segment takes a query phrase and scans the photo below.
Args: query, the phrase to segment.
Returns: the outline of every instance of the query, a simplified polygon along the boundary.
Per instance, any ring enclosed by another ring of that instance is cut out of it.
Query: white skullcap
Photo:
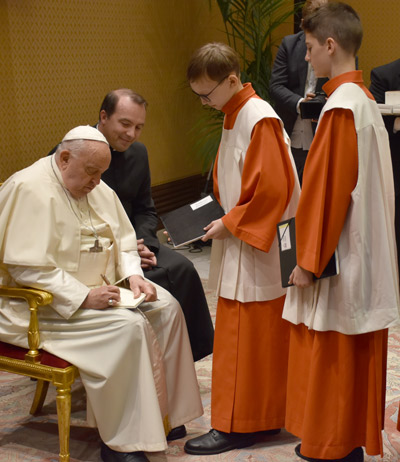
[[[90,140],[103,142],[108,145],[109,143],[101,132],[95,128],[89,125],[84,126],[79,126],[72,129],[64,136],[62,142],[66,141],[77,140]]]

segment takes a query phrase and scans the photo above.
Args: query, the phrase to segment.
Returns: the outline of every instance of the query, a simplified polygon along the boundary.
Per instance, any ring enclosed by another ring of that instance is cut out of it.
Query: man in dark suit
[[[397,247],[398,262],[400,266],[400,117],[385,115],[383,118],[388,132],[390,144],[392,165],[393,169],[395,192],[395,227]],[[377,103],[385,103],[385,91],[400,91],[400,59],[395,61],[372,69],[371,74],[371,81],[370,90]],[[399,126],[397,129],[397,123]]]
[[[310,64],[305,61],[306,50],[304,31],[295,34],[284,37],[276,55],[270,80],[270,93],[276,111],[282,120],[286,131],[291,139],[291,147],[300,181],[301,182],[303,169],[306,158],[313,136],[313,127],[310,119],[300,119],[300,102],[309,101],[322,91],[322,86],[328,79],[316,79]],[[307,0],[302,9],[303,18],[321,5],[328,2],[325,0]]]

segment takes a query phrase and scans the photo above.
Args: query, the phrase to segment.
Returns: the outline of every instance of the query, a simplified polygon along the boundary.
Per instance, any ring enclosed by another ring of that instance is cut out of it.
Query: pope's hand
[[[89,293],[82,304],[81,303],[81,308],[90,309],[102,309],[107,308],[120,301],[120,291],[118,287],[111,285],[103,285],[103,286],[91,289]],[[111,304],[110,299],[112,302]]]
[[[146,295],[145,302],[157,301],[157,292],[155,286],[149,282],[145,280],[142,276],[137,275],[133,275],[129,277],[130,290],[131,289],[134,295],[134,298],[138,298],[142,292]]]

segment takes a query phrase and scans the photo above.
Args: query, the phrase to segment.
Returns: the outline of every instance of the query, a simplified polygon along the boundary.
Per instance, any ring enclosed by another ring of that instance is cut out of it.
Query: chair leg
[[[43,406],[45,400],[49,385],[48,381],[41,380],[37,380],[36,390],[35,393],[32,405],[31,404],[30,414],[34,415],[39,412],[40,412]]]
[[[69,446],[70,432],[71,401],[71,387],[66,387],[58,386],[57,389],[57,395],[56,399],[58,419],[59,437],[60,450],[59,459],[60,462],[69,462],[70,460]]]

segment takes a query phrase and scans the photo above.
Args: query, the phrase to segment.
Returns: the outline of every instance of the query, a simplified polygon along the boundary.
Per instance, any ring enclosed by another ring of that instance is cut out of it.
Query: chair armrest
[[[13,298],[20,298],[25,299],[28,303],[30,307],[34,307],[47,305],[52,302],[53,298],[52,294],[44,290],[36,289],[28,287],[15,287],[1,286],[0,284],[0,296],[8,297]]]
[[[24,359],[29,362],[40,362],[40,353],[38,349],[40,344],[40,337],[38,319],[37,312],[38,314],[38,307],[50,304],[53,299],[53,295],[46,291],[37,289],[20,287],[14,287],[0,286],[0,296],[2,297],[17,298],[26,300],[29,306],[30,314],[30,321],[28,331],[28,340],[29,350]]]

